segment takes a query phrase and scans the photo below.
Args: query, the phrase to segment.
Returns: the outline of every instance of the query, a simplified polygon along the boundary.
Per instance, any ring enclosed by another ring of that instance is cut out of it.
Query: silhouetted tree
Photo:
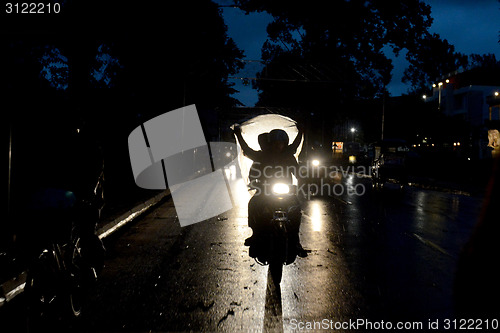
[[[337,1],[328,5],[324,2],[315,1],[306,3],[302,2],[250,0],[239,0],[242,7],[248,11],[267,11],[275,18],[268,28],[269,40],[263,47],[263,59],[269,62],[268,69],[280,67],[297,81],[318,83],[314,87],[299,94],[289,94],[302,97],[302,105],[321,100],[324,105],[361,98],[381,97],[391,79],[392,63],[383,53],[383,48],[388,45],[398,54],[403,48],[408,49],[410,53],[418,51],[419,41],[426,33],[432,22],[429,6],[418,0],[394,1]],[[275,96],[279,83],[267,80],[272,73],[265,68],[255,86],[262,91],[260,98],[261,103],[269,103],[286,102]]]
[[[235,91],[226,78],[241,67],[242,53],[227,35],[227,29],[218,6],[209,0],[197,0],[189,2],[131,1],[68,0],[61,2],[60,14],[20,15],[3,15],[0,21],[1,47],[0,57],[3,67],[1,85],[3,106],[14,124],[17,143],[23,139],[27,144],[33,138],[25,127],[30,126],[43,140],[45,124],[52,129],[75,130],[85,125],[98,135],[106,158],[107,182],[132,191],[135,187],[129,165],[127,138],[132,129],[154,116],[188,104],[196,103],[199,108],[232,107],[239,102],[230,96]],[[121,191],[125,197],[129,191]],[[21,136],[21,130],[28,135]]]
[[[466,68],[468,63],[468,57],[463,54],[455,52],[454,46],[449,44],[447,40],[443,40],[438,34],[429,35],[418,42],[420,46],[418,51],[407,55],[407,59],[410,64],[404,73],[403,82],[411,84],[413,92],[419,92],[428,90],[429,84],[435,80],[447,74],[462,68]]]

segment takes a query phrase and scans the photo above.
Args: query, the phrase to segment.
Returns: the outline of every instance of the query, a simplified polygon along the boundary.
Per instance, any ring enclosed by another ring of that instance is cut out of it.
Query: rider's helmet
[[[289,142],[289,138],[287,134],[284,130],[280,129],[275,129],[269,132],[269,141],[272,143],[278,142],[283,143],[287,146]]]
[[[269,137],[270,145],[272,149],[275,153],[279,153],[283,152],[286,146],[288,146],[289,138],[287,134],[284,130],[279,129],[275,129],[271,131],[270,130]]]

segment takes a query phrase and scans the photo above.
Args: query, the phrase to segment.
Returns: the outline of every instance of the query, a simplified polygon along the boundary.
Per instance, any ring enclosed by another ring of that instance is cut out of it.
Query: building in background
[[[491,157],[491,153],[487,147],[488,142],[487,131],[487,122],[493,120],[500,120],[500,67],[498,66],[479,67],[473,68],[466,71],[459,71],[448,74],[438,80],[433,84],[432,95],[425,97],[426,102],[432,102],[443,115],[465,122],[469,128],[468,138],[450,137],[449,147],[453,147],[462,146],[466,143],[471,158],[477,158],[481,159]]]

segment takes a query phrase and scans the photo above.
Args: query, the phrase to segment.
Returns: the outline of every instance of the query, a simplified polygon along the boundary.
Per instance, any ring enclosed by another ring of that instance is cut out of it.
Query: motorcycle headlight
[[[311,164],[314,166],[319,166],[320,165],[320,161],[316,159],[314,160],[312,160]]]
[[[277,195],[281,195],[288,194],[290,191],[289,185],[281,183],[277,183],[273,185],[272,189],[273,193]]]

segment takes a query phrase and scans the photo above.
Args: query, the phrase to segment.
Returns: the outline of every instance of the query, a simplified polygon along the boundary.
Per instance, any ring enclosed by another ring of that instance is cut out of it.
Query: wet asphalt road
[[[304,202],[300,237],[304,247],[310,251],[308,258],[297,258],[294,263],[284,268],[280,291],[268,283],[268,266],[260,266],[249,255],[243,241],[252,234],[247,225],[247,203],[249,196],[242,184],[233,184],[234,209],[215,218],[183,228],[179,225],[172,200],[168,200],[149,214],[106,239],[107,252],[106,265],[99,282],[91,294],[88,311],[73,328],[80,332],[245,331],[293,331],[312,323],[327,320],[331,324],[365,319],[375,322],[421,322],[426,328],[429,320],[453,318],[452,287],[459,251],[468,239],[479,212],[482,198],[409,187],[402,192],[395,188],[374,191],[369,180],[350,175],[342,182],[346,189],[357,185],[359,195],[346,192],[336,198],[316,197]],[[361,326],[357,331],[366,332],[371,330]]]

